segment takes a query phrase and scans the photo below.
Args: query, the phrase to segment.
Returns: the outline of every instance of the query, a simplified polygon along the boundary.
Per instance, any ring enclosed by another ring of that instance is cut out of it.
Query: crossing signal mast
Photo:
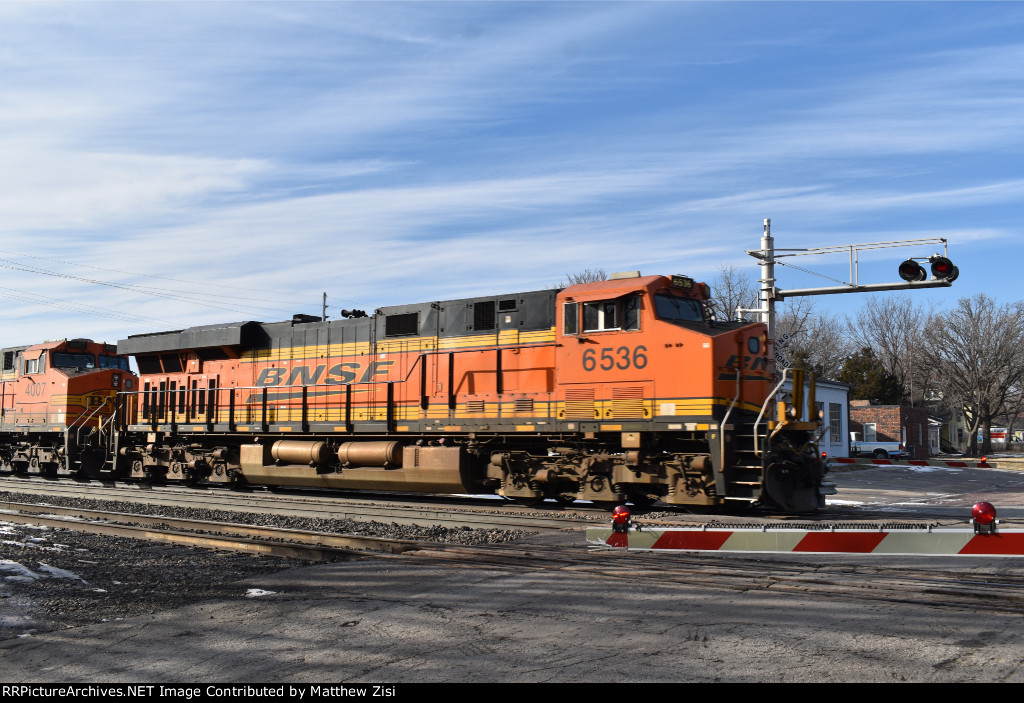
[[[760,250],[747,250],[747,254],[759,260],[761,268],[760,287],[758,299],[759,307],[751,309],[737,308],[736,312],[738,316],[745,312],[758,313],[761,322],[768,325],[768,337],[775,340],[775,303],[786,298],[816,295],[874,292],[926,288],[950,287],[959,275],[959,270],[948,257],[948,246],[946,238],[932,238],[801,249],[776,249],[770,230],[770,219],[765,219]],[[848,253],[850,258],[850,281],[840,286],[785,290],[776,289],[774,268],[778,258],[830,254]],[[903,283],[859,284],[859,256],[861,251],[908,246],[937,245],[942,244],[943,255],[936,254],[926,257],[911,257],[900,264],[898,272]],[[919,262],[924,260],[930,264],[931,278]]]

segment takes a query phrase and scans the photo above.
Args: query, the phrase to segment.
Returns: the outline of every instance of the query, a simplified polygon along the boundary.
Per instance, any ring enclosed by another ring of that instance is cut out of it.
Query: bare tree
[[[565,279],[555,284],[556,288],[564,288],[573,285],[607,280],[608,276],[604,269],[598,268],[593,269],[587,268],[580,272],[566,274]]]
[[[778,339],[788,338],[786,346],[779,349],[793,367],[800,367],[813,372],[819,378],[838,378],[845,362],[855,350],[849,337],[845,320],[834,315],[817,311],[813,302],[804,296],[790,299],[781,304],[782,309],[776,318],[776,334]]]
[[[758,285],[755,278],[742,272],[738,267],[732,264],[721,264],[719,274],[710,283],[714,297],[717,316],[722,320],[736,320],[736,307],[749,308],[755,308],[757,304]]]
[[[983,294],[961,299],[952,311],[932,315],[924,331],[925,344],[923,350],[926,361],[936,371],[944,401],[962,411],[970,429],[970,454],[977,454],[977,434],[979,428],[985,428],[981,452],[991,452],[991,426],[993,418],[1004,408],[1011,393],[1024,382],[1024,302],[1000,305]]]
[[[932,382],[932,375],[920,351],[926,323],[935,310],[934,305],[927,308],[916,303],[908,293],[894,296],[870,296],[852,321],[848,322],[849,332],[857,348],[870,348],[884,370],[893,377],[900,387],[903,400],[913,405],[918,404],[926,395]]]

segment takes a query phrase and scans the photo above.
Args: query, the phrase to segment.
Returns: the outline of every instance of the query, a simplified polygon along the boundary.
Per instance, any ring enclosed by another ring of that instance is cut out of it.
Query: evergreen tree
[[[873,405],[897,405],[905,402],[905,391],[898,379],[892,374],[885,370],[870,348],[864,347],[847,359],[839,375],[839,381],[852,384],[850,399],[869,400]]]

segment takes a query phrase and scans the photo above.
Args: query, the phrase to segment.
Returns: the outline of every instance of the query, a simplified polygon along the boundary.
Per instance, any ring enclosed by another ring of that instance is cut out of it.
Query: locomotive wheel
[[[576,493],[563,493],[556,496],[555,499],[558,504],[562,506],[567,506],[571,505],[576,502]]]

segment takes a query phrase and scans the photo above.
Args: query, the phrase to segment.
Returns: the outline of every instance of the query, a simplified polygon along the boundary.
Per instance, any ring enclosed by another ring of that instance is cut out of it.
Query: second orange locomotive
[[[129,369],[128,359],[117,355],[116,347],[86,339],[65,339],[38,344],[0,349],[2,364],[0,371],[0,466],[16,474],[65,475],[95,477],[112,469],[110,449],[115,429],[114,418],[116,393],[134,392],[136,377]]]
[[[135,356],[140,370],[140,392],[123,396],[134,421],[119,432],[117,454],[126,472],[137,477],[428,492],[493,492],[525,502],[550,499],[712,505],[731,500],[768,503],[788,510],[813,510],[823,505],[823,467],[812,439],[817,420],[801,422],[784,409],[779,422],[763,420],[775,383],[775,368],[764,324],[714,320],[707,287],[686,277],[619,274],[609,280],[557,289],[381,308],[371,316],[354,310],[347,319],[328,321],[302,316],[280,323],[245,322],[134,336],[120,342],[117,351]]]

